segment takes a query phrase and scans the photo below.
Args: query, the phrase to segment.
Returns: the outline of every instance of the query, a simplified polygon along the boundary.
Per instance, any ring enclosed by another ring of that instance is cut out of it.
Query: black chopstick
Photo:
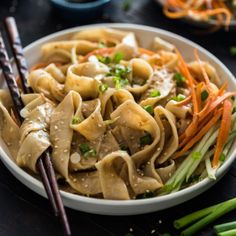
[[[71,235],[70,227],[68,221],[62,201],[59,192],[59,190],[50,158],[49,152],[47,150],[39,159],[37,163],[37,167],[40,173],[46,192],[51,203],[53,207],[55,214],[59,213],[66,235]],[[5,46],[2,38],[0,34],[0,63],[10,91],[19,120],[22,122],[23,120],[19,113],[23,105],[20,95],[13,73],[5,47]],[[24,70],[21,70],[20,77],[22,73],[25,78],[21,78],[22,86],[26,92],[30,92],[30,88],[26,85],[27,73],[27,68],[26,63],[23,63]],[[21,58],[24,57],[21,49],[21,56],[15,56],[16,60],[19,64],[19,68],[22,68]],[[18,32],[16,26],[15,27],[14,35],[19,37]],[[17,47],[23,48],[19,44],[20,40],[18,40]],[[14,24],[14,20],[7,25]],[[9,31],[9,35],[12,33]],[[12,38],[14,42],[14,37],[12,37]],[[27,61],[22,61],[25,62]]]
[[[34,91],[28,86],[27,80],[28,76],[28,72],[27,63],[25,58],[23,54],[23,51],[21,42],[17,28],[15,21],[16,20],[12,17],[7,17],[5,21],[5,23],[9,39],[11,43],[10,44],[16,63],[17,67],[20,77],[22,88],[24,93],[30,93]]]

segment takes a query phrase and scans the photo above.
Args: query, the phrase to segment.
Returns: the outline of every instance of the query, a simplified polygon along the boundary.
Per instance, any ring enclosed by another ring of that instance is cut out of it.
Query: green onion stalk
[[[235,198],[228,200],[221,203],[201,210],[190,214],[174,221],[174,227],[178,229],[181,229],[190,224],[194,222],[197,222],[192,225],[181,232],[181,236],[189,236],[193,235],[201,229],[214,221],[229,212],[236,209],[236,198]]]

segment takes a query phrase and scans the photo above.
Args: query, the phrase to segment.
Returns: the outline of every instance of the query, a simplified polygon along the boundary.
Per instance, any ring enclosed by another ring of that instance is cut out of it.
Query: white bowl
[[[227,81],[230,89],[236,91],[236,83],[234,77],[228,69],[213,55],[193,42],[175,34],[159,29],[151,27],[131,24],[98,24],[87,26],[77,27],[52,34],[37,41],[27,46],[24,50],[29,66],[30,67],[40,61],[40,49],[43,44],[50,41],[66,39],[67,38],[74,33],[81,30],[97,27],[110,27],[123,30],[129,30],[135,32],[139,40],[140,44],[144,47],[149,47],[155,35],[158,36],[174,44],[183,54],[187,61],[193,59],[193,48],[197,48],[202,59],[210,62],[216,69],[222,81]],[[132,215],[152,212],[168,208],[184,202],[198,195],[216,183],[216,182],[209,179],[205,179],[200,182],[190,187],[168,195],[147,199],[120,201],[122,200],[105,200],[85,197],[61,191],[63,201],[66,206],[81,211],[99,214],[112,215]],[[20,168],[13,162],[2,140],[0,140],[0,151],[1,159],[3,162],[13,175],[25,185],[37,193],[45,197],[47,196],[40,181],[36,179]],[[230,155],[223,165],[217,172],[217,180],[219,180],[227,171],[235,159],[236,153],[236,141]],[[0,86],[1,87],[5,86],[2,78]]]

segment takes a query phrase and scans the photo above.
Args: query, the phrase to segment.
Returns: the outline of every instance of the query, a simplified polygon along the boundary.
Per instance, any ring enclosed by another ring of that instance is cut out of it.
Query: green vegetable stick
[[[231,229],[233,230],[230,230],[223,232],[217,234],[217,236],[235,236],[236,234],[236,229]]]
[[[216,207],[214,211],[203,218],[194,224],[183,231],[181,232],[181,236],[189,236],[193,235],[201,229],[209,224],[220,217],[233,210],[236,209],[236,198],[233,198],[233,199],[226,201],[221,204],[217,207]]]
[[[192,213],[174,221],[174,223],[173,224],[176,229],[180,229],[196,221],[213,212],[216,208],[217,207],[223,203],[219,203],[221,204],[214,205],[200,210]]]
[[[236,230],[236,221],[232,221],[234,222],[230,222],[222,224],[221,224],[214,226],[214,229],[216,233],[218,233],[234,229]]]

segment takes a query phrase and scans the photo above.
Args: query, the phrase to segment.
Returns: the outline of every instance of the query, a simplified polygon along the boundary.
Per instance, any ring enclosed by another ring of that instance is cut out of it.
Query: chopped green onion
[[[197,151],[195,152],[193,152],[191,156],[192,156],[192,158],[197,160],[201,158],[202,155],[201,152]]]
[[[121,144],[120,147],[120,149],[124,151],[128,151],[129,149],[127,145],[123,144]]]
[[[226,156],[223,152],[220,156],[220,161],[223,162],[225,161],[226,157]]]
[[[234,46],[232,47],[230,47],[230,53],[232,56],[236,56],[236,47]]]
[[[99,87],[100,92],[104,93],[108,88],[108,85],[106,84],[101,84]]]
[[[99,42],[98,45],[99,48],[104,48],[105,47],[105,43],[103,42]]]
[[[148,133],[147,132],[144,136],[140,137],[140,144],[141,146],[150,145],[151,144],[153,140],[151,135]]]
[[[84,152],[84,157],[95,157],[97,153],[95,149],[90,149],[90,150],[85,153]]]
[[[149,105],[147,105],[143,107],[149,114],[153,115],[154,113],[154,111],[153,106]]]
[[[119,77],[114,77],[113,80],[115,83],[115,88],[118,89],[122,88],[123,87],[129,83],[128,79],[122,79]]]
[[[142,194],[137,195],[136,198],[137,199],[145,199],[154,197],[155,195],[153,192],[149,191],[146,192]]]
[[[232,113],[233,115],[236,111],[236,107],[234,107],[232,111]]]
[[[179,95],[173,97],[172,100],[174,100],[178,102],[179,102],[185,99],[187,97],[181,94],[177,94]]]
[[[80,119],[78,117],[74,116],[72,118],[72,124],[75,125],[80,123]]]
[[[88,144],[83,143],[79,145],[79,148],[82,154],[84,154],[89,151],[90,151],[90,148]]]
[[[159,97],[161,94],[159,90],[153,90],[150,94],[151,97]]]
[[[208,98],[209,95],[207,91],[205,90],[204,89],[201,93],[201,100],[204,101]]]
[[[98,60],[98,61],[104,64],[110,64],[111,62],[111,58],[107,56],[103,57],[105,56],[98,55],[96,56]]]
[[[119,52],[118,52],[114,55],[113,62],[116,64],[120,63],[120,62],[124,57],[123,53]]]
[[[122,7],[123,10],[126,11],[130,10],[132,4],[132,0],[123,0]]]
[[[176,81],[176,85],[179,86],[183,86],[183,84],[184,84],[186,80],[184,76],[178,72],[176,74],[175,72],[174,79]]]

